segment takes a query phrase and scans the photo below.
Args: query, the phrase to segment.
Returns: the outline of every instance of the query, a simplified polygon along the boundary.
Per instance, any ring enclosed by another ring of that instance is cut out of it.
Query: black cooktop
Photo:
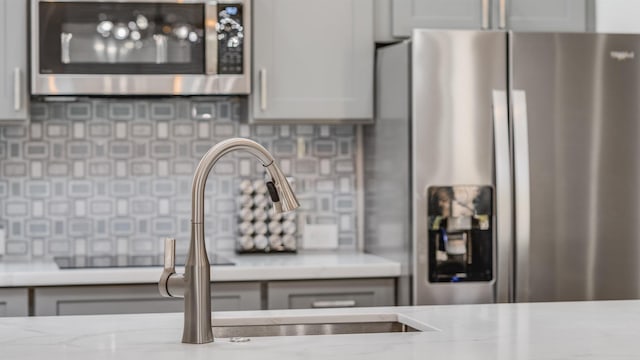
[[[164,259],[163,255],[123,255],[111,256],[105,255],[103,256],[81,256],[59,257],[54,257],[54,261],[60,269],[96,268],[140,267],[162,267]],[[209,260],[212,265],[235,265],[229,260],[216,254],[209,254]],[[176,266],[183,266],[186,260],[186,256],[176,256]]]

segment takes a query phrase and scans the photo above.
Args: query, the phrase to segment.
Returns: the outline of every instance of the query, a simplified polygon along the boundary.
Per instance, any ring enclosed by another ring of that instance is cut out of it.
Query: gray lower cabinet
[[[381,279],[359,279],[337,280],[289,281],[268,282],[268,309],[294,309],[352,307],[389,306],[395,306],[395,279],[385,278]]]
[[[28,293],[28,289],[24,288],[0,288],[0,317],[21,316],[28,316],[29,308]]]
[[[306,280],[268,282],[265,287],[259,282],[212,282],[212,311],[264,310],[262,299],[266,297],[268,309],[287,309],[349,307],[394,306],[396,302],[395,278],[378,278],[374,279]],[[143,313],[184,312],[184,303],[182,298],[164,298],[160,296],[156,284],[135,284],[133,285],[103,285],[38,287],[33,290],[34,315],[39,316]],[[0,316],[28,316],[28,289],[0,289]],[[266,288],[266,296],[261,292]]]
[[[28,82],[27,49],[28,41],[27,37],[28,31],[27,0],[0,0],[0,23],[2,30],[0,30],[0,125],[13,123],[26,120],[28,116]]]
[[[253,21],[254,30],[253,65],[252,122],[259,123],[287,122],[295,123],[371,122],[373,118],[374,30],[373,1],[367,0],[253,0]]]
[[[34,295],[35,315],[77,315],[100,314],[151,313],[170,312],[184,312],[184,301],[180,298],[161,298],[156,284],[144,284],[142,285],[113,285],[54,287],[35,288]],[[261,306],[260,282],[240,282],[238,283],[212,283],[212,311],[259,310]]]

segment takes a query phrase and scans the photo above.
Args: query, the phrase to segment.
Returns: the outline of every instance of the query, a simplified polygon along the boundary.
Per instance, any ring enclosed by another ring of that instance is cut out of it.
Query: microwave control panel
[[[218,22],[216,28],[218,44],[218,66],[217,73],[233,75],[238,74],[243,74],[244,64],[244,43],[245,31],[243,21],[243,8],[241,3],[235,4],[225,3],[223,4],[218,4],[217,13],[218,11]]]

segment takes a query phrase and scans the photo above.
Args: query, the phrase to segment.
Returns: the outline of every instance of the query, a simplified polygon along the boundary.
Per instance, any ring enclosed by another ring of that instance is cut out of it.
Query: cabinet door
[[[165,298],[160,295],[156,284],[145,284],[143,285],[85,286],[36,288],[34,292],[35,315],[79,315],[102,314],[151,313],[174,312],[184,312],[184,300],[180,298]],[[212,283],[212,311],[260,310],[261,304],[260,283]]]
[[[28,42],[27,37],[28,31],[27,18],[27,0],[0,0],[0,124],[27,119],[28,98],[27,81],[27,46]]]
[[[366,0],[255,0],[254,5],[254,28],[253,119],[257,122],[290,121],[315,122],[336,122],[342,120],[371,121],[373,116],[373,70],[374,50],[373,27],[373,1]]]
[[[539,31],[550,32],[554,31],[565,32],[583,32],[587,30],[587,12],[588,0],[510,0],[506,2],[507,28],[516,31]]]
[[[4,288],[0,290],[0,317],[19,316],[28,316],[28,289],[24,288]]]
[[[490,1],[482,0],[393,0],[392,9],[393,35],[397,37],[409,37],[414,28],[457,29],[481,29],[483,24],[483,16],[488,16],[489,9],[483,9],[483,5],[488,6]]]
[[[324,280],[302,281],[281,281],[268,283],[268,309],[292,309],[350,307],[395,306],[395,279],[351,279],[349,280]]]

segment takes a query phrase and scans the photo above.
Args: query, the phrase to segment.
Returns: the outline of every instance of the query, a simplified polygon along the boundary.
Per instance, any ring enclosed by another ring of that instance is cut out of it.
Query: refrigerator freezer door
[[[640,163],[637,158],[640,153],[640,106],[638,101],[640,90],[640,37],[632,35],[515,33],[513,37],[513,89],[525,91],[520,96],[526,98],[529,198],[529,241],[516,240],[516,259],[525,259],[517,264],[516,301],[528,301],[627,299],[640,297]],[[516,164],[516,209],[520,207],[518,193],[527,189],[518,178],[517,168],[523,164]],[[514,121],[523,101],[515,101],[517,92],[512,92]],[[520,220],[516,220],[516,234],[521,233],[517,226]],[[524,211],[516,216],[528,216]]]
[[[414,30],[412,41],[412,109],[412,210],[414,246],[413,259],[413,304],[489,303],[495,301],[495,281],[463,281],[455,283],[430,282],[428,274],[428,191],[430,187],[461,185],[494,185],[494,168],[492,106],[493,90],[507,90],[507,33],[500,32]],[[493,275],[497,271],[494,264]]]

